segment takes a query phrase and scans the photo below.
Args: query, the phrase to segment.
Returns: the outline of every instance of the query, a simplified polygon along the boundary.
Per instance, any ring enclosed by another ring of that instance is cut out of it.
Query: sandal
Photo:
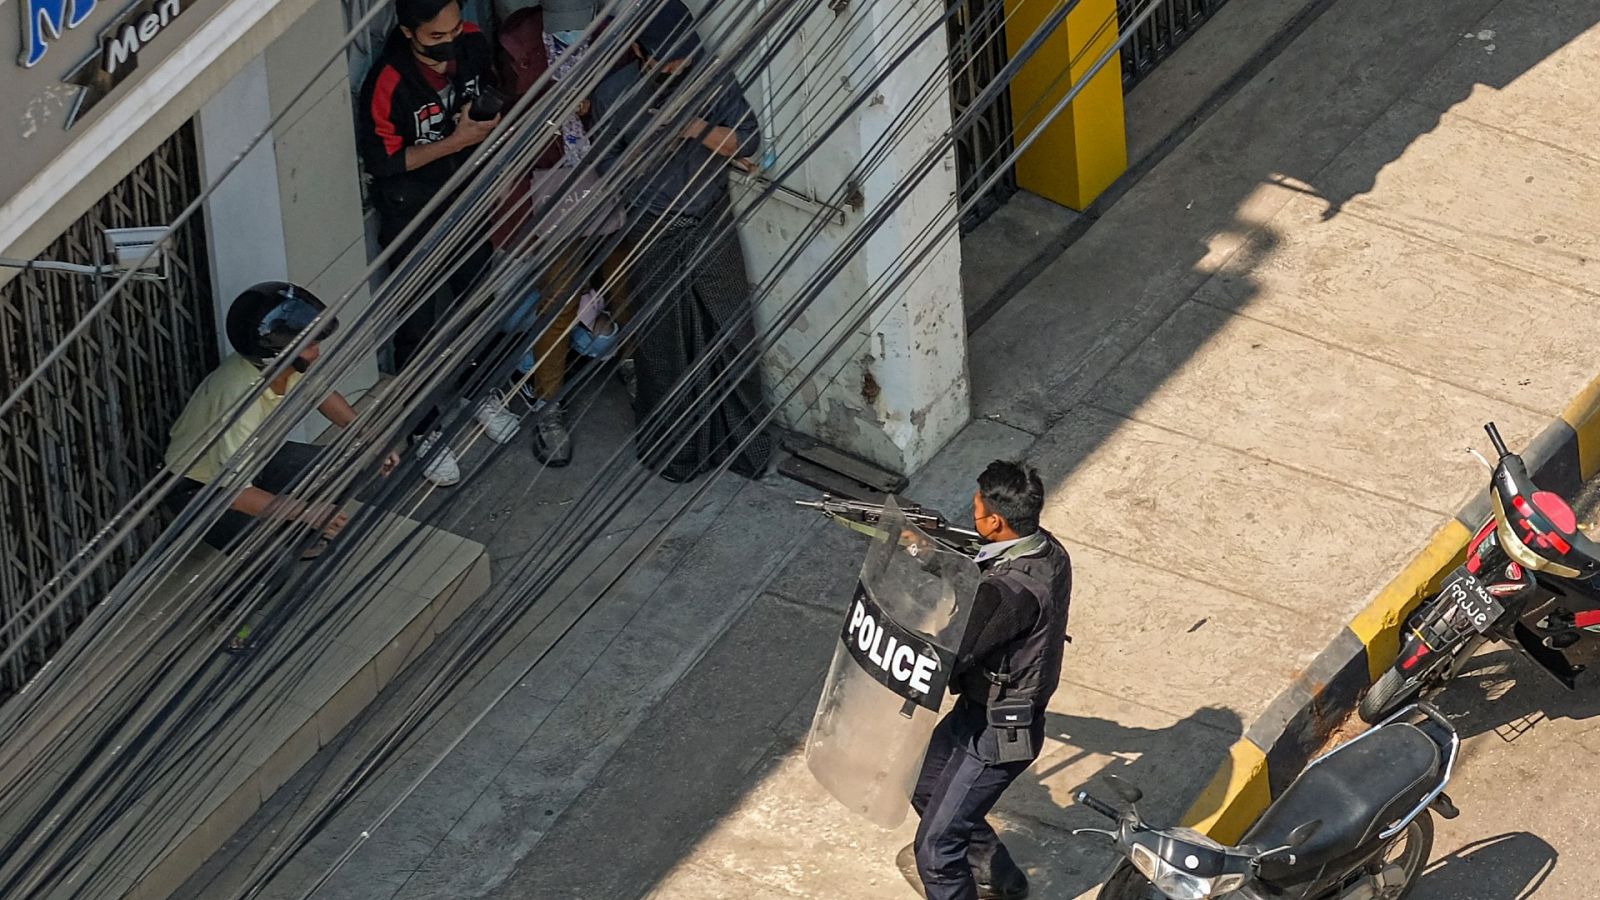
[[[248,625],[244,625],[233,635],[229,638],[222,650],[230,655],[238,656],[246,654],[255,648],[255,643],[251,638],[252,628]]]

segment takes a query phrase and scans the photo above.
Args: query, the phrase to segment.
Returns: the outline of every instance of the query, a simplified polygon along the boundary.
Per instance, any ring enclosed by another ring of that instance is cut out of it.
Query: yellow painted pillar
[[[1116,0],[1080,0],[1017,74],[1010,87],[1016,144],[1043,128],[1040,136],[1015,162],[1019,187],[1075,210],[1083,210],[1128,168],[1120,61],[1114,55],[1057,118],[1045,124],[1043,119],[1117,39]],[[1051,15],[1069,0],[1005,0],[1007,45],[1013,58]]]

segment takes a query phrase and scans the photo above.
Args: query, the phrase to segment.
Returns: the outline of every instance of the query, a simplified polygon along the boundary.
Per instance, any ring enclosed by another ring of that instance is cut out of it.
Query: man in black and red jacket
[[[494,59],[489,42],[477,26],[463,19],[459,0],[396,0],[397,24],[363,85],[359,106],[358,146],[367,173],[373,178],[373,197],[380,219],[380,243],[391,244],[499,123],[499,116],[481,122],[472,118],[472,106],[491,86]],[[448,290],[442,288],[398,329],[394,338],[394,366],[398,372],[408,365],[449,304],[466,292],[488,261],[489,248],[485,243],[448,278]],[[426,477],[440,485],[454,483],[460,476],[458,463],[447,447],[434,448],[437,436],[430,430],[437,415],[430,413],[414,432],[420,454],[432,456]],[[503,444],[517,431],[518,419],[493,398],[486,398],[476,414],[488,437]],[[413,247],[421,228],[399,247],[392,259],[398,261]]]

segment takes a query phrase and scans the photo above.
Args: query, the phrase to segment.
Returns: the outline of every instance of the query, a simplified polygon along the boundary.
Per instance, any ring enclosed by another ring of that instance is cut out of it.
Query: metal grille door
[[[147,522],[59,607],[45,615],[32,600],[52,581],[72,570],[74,557],[87,548],[138,488],[161,468],[169,427],[198,383],[217,362],[215,328],[202,218],[196,216],[174,237],[168,281],[130,283],[11,409],[0,417],[0,647],[11,647],[34,622],[42,626],[25,642],[26,653],[0,663],[0,700],[17,691],[139,556],[165,523]],[[159,225],[171,222],[201,191],[193,127],[186,124],[39,257],[92,265],[102,228]],[[85,318],[98,299],[95,279],[64,273],[24,271],[0,288],[0,398],[8,395],[60,342],[68,330]]]
[[[1173,52],[1222,6],[1227,0],[1148,0],[1157,4],[1157,8],[1139,28],[1134,36],[1124,47],[1121,54],[1124,90],[1130,89]],[[1117,0],[1119,22],[1130,22],[1146,0]]]
[[[960,117],[968,111],[1009,60],[1003,25],[1005,16],[1002,0],[962,0],[961,6],[948,22],[951,72],[951,100],[953,116]],[[956,136],[957,171],[963,204],[973,199],[979,185],[1000,170],[1002,175],[993,188],[969,208],[961,222],[962,232],[969,231],[1007,200],[1016,190],[1014,167],[1003,164],[1011,150],[1012,114],[1008,91],[1000,91],[996,99],[981,110],[972,127]]]

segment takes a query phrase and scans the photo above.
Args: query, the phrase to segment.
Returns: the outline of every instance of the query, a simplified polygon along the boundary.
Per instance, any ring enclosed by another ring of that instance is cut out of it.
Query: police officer
[[[911,803],[921,819],[911,851],[928,900],[1012,900],[1028,895],[1027,880],[985,818],[1003,792],[1037,757],[1043,741],[1046,705],[1057,685],[1063,658],[1071,585],[1070,555],[1055,538],[1038,526],[1045,493],[1038,472],[1017,462],[995,461],[980,475],[973,505],[976,529],[986,542],[976,557],[983,575],[950,682],[958,701],[933,734]]]

